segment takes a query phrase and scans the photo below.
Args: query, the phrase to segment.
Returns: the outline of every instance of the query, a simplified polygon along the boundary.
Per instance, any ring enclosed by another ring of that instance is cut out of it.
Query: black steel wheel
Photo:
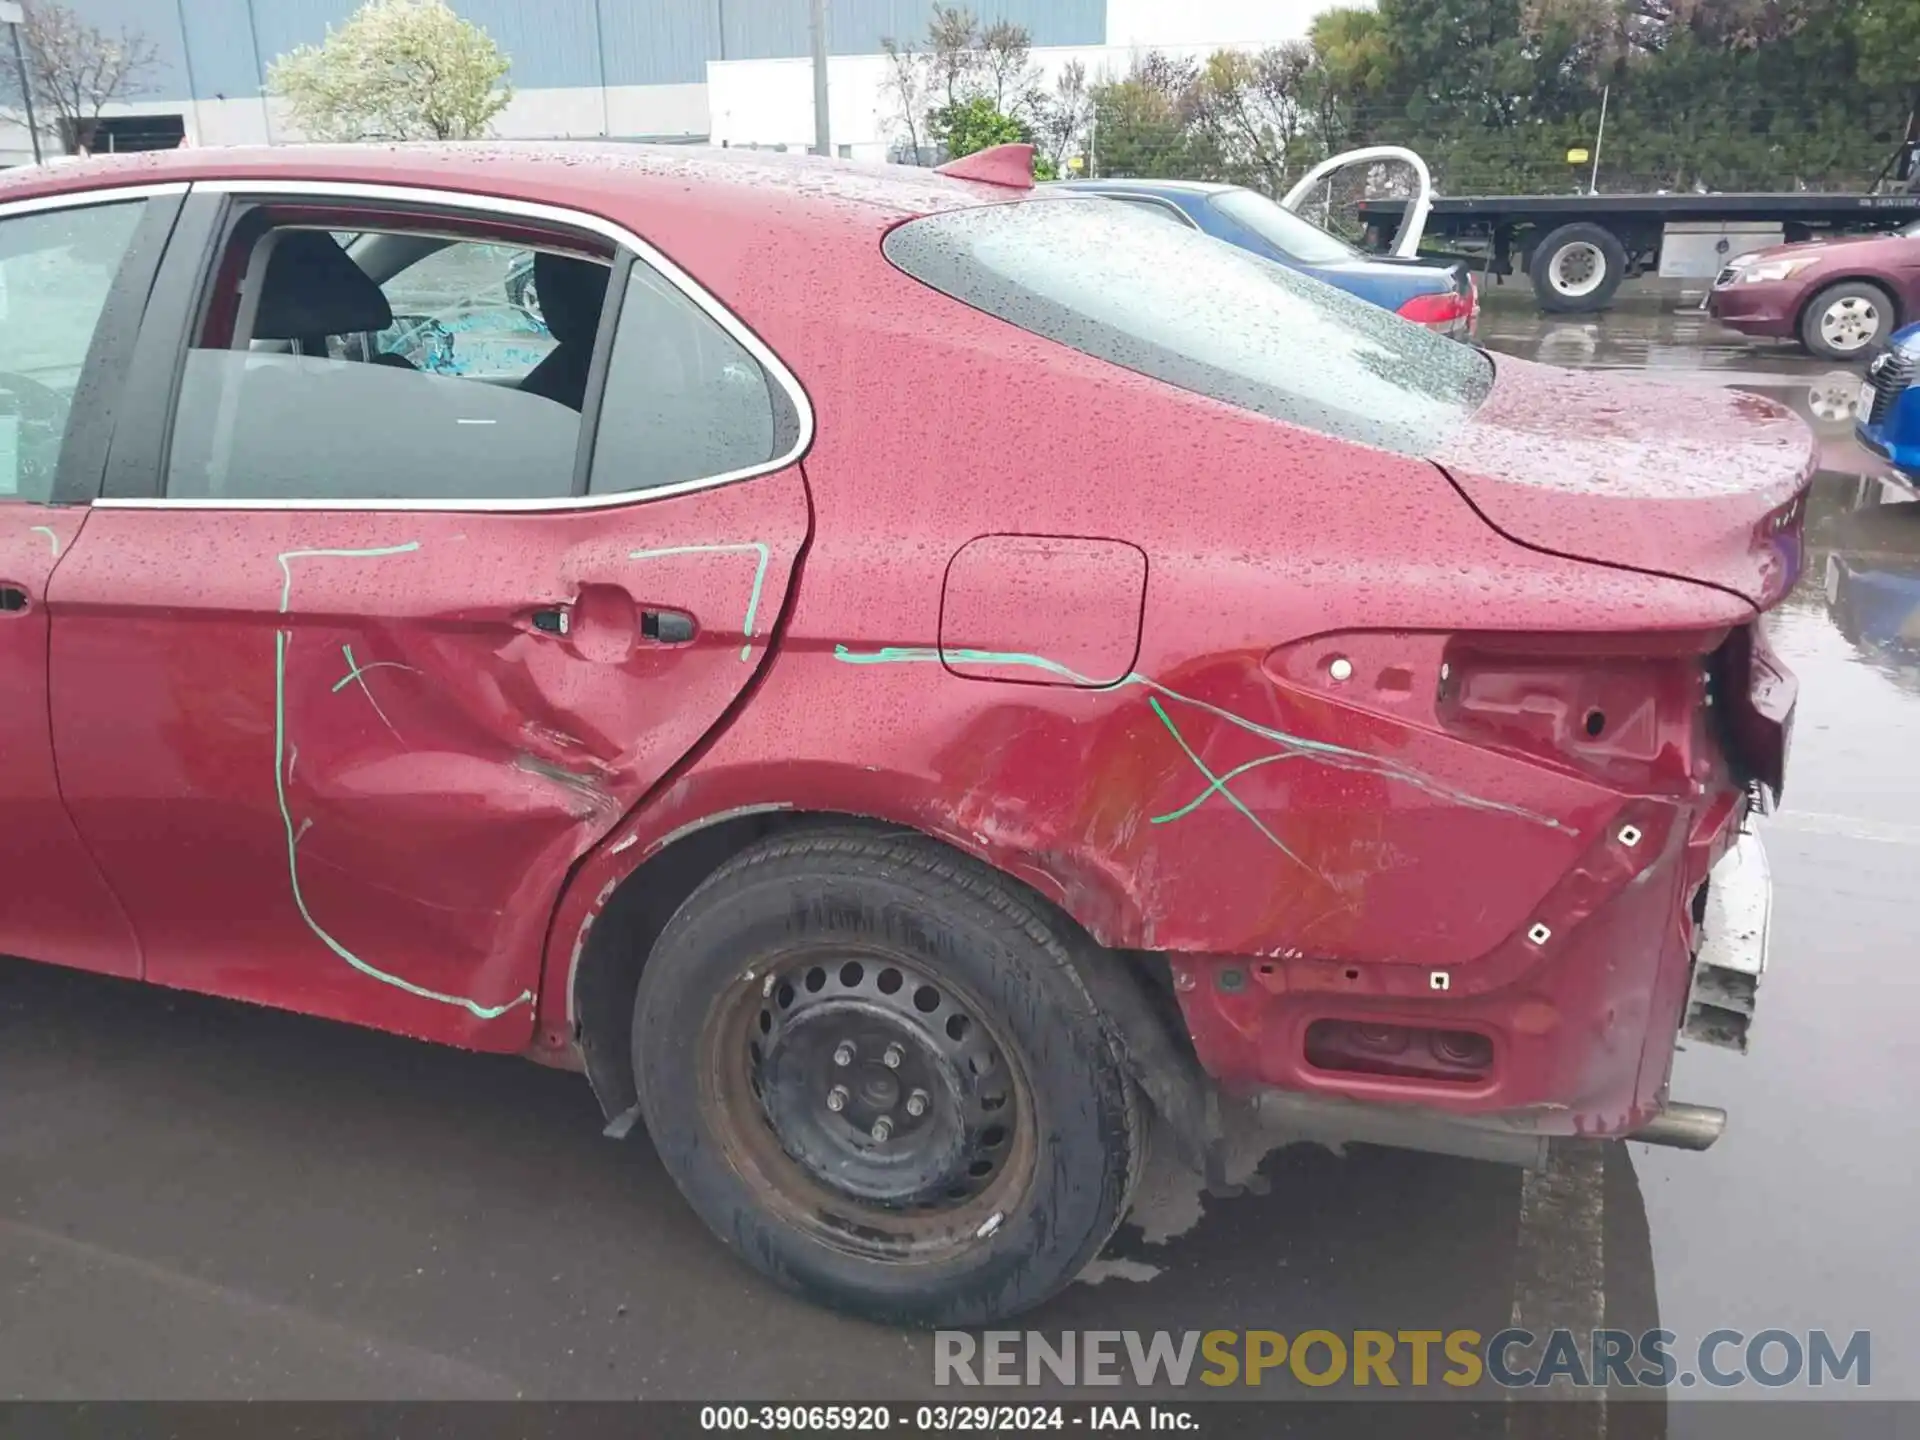
[[[702,1117],[737,1167],[752,1172],[786,1222],[856,1254],[879,1260],[936,1259],[971,1245],[979,1228],[1018,1202],[1033,1179],[1034,1137],[1029,1087],[975,1002],[887,954],[832,948],[793,956],[712,1011],[702,1045]]]
[[[1060,933],[996,874],[920,838],[868,831],[836,831],[772,839],[738,856],[695,892],[663,933],[644,971],[634,1017],[634,1058],[644,1117],[667,1168],[714,1231],[770,1276],[823,1302],[891,1323],[953,1325],[983,1322],[1030,1307],[1066,1283],[1095,1255],[1123,1214],[1142,1146],[1141,1118],[1111,1038],[1076,973],[1085,939]]]

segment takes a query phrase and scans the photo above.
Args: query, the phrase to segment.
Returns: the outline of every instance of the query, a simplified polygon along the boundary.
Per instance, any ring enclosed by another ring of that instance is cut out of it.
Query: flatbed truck
[[[1483,272],[1499,278],[1518,272],[1528,276],[1542,310],[1573,314],[1605,309],[1623,280],[1651,272],[1669,279],[1710,281],[1733,257],[1750,251],[1827,234],[1884,231],[1920,220],[1920,193],[1786,193],[1598,194],[1428,197],[1423,232],[1415,241],[1426,252],[1469,257]],[[1361,200],[1357,211],[1369,249],[1393,249],[1413,201],[1398,197]]]

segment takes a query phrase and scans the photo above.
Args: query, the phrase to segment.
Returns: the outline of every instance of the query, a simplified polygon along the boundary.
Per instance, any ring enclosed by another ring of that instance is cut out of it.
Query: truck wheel
[[[1895,310],[1893,299],[1879,286],[1863,281],[1845,281],[1825,288],[1812,297],[1801,314],[1799,330],[1804,347],[1819,357],[1852,361],[1881,342],[1894,328]]]
[[[1534,246],[1528,270],[1540,309],[1555,313],[1575,313],[1605,309],[1624,278],[1628,259],[1621,243],[1608,229],[1590,222],[1576,222],[1555,229]]]
[[[1064,1286],[1096,1255],[1124,1214],[1144,1144],[1143,1115],[1114,1043],[1076,968],[1087,942],[1035,908],[990,869],[917,836],[838,829],[775,837],[742,852],[701,885],[666,927],[644,968],[633,1017],[633,1058],[642,1114],[668,1172],[715,1234],[770,1278],[816,1301],[884,1323],[953,1328],[987,1323],[1031,1308]]]

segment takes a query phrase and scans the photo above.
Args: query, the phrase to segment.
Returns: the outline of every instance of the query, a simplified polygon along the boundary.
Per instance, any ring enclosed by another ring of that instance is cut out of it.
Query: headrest
[[[329,232],[315,230],[283,230],[274,239],[251,336],[258,339],[287,340],[382,331],[392,324],[392,308],[378,286],[347,254]]]
[[[543,251],[535,254],[534,274],[540,311],[548,330],[557,341],[570,344],[592,344],[604,303],[610,270],[605,264]]]

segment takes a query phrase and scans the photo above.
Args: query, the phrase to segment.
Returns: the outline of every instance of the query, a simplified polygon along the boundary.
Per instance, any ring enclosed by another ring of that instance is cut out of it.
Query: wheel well
[[[1893,309],[1892,328],[1898,329],[1906,321],[1900,296],[1878,277],[1868,274],[1834,276],[1809,292],[1795,315],[1793,324],[1796,335],[1800,332],[1815,301],[1838,285],[1856,283],[1871,286],[1886,297]]]
[[[621,881],[600,911],[580,950],[570,983],[573,1035],[596,1097],[610,1123],[631,1111],[638,1101],[631,1066],[631,1018],[640,975],[654,945],[672,916],[701,883],[736,853],[770,835],[810,825],[864,823],[851,817],[779,810],[737,816],[708,825],[678,838],[644,861]]]
[[[687,833],[644,861],[617,886],[588,932],[571,981],[574,1037],[595,1095],[615,1133],[622,1133],[638,1108],[631,1053],[632,1013],[640,977],[654,945],[672,917],[701,883],[741,850],[777,833],[855,828],[896,834],[908,828],[842,813],[774,810],[735,816]],[[999,872],[1002,883],[1018,887],[1024,901],[1050,915],[1081,943],[1072,948],[1096,959],[1084,968],[1091,993],[1115,1031],[1129,1069],[1197,1170],[1218,1130],[1218,1103],[1194,1052],[1165,963],[1155,954],[1101,948],[1072,916],[1014,876]],[[942,840],[922,835],[931,843],[952,849]]]

